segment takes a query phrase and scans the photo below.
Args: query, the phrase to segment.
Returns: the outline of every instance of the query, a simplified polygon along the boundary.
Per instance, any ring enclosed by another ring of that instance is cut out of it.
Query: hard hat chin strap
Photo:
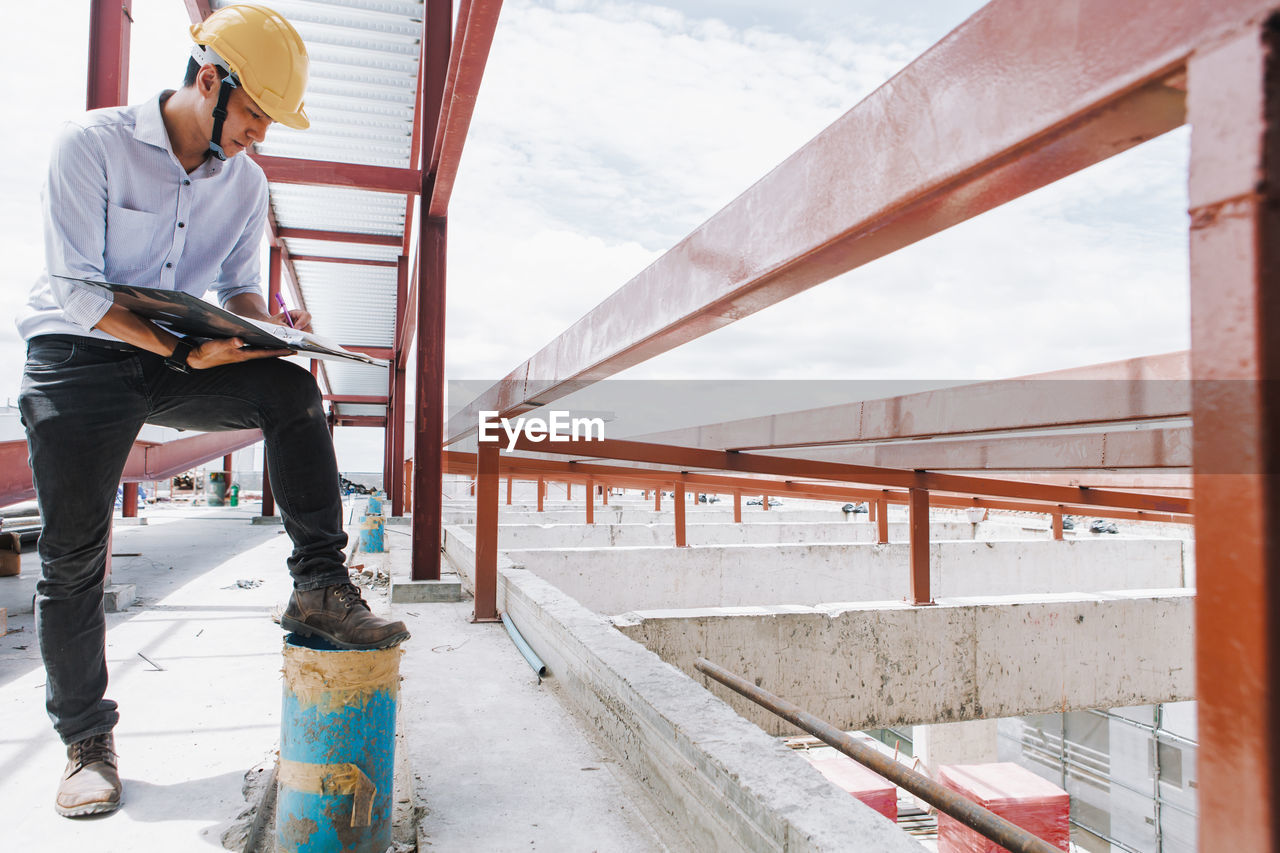
[[[235,74],[230,74],[222,79],[217,103],[212,113],[214,120],[210,143],[210,153],[219,160],[225,161],[227,157],[221,143],[221,135],[224,122],[228,115],[227,107],[232,90],[237,87],[238,81]]]
[[[220,57],[212,48],[197,44],[192,47],[192,56],[200,65],[212,64],[224,71],[225,75],[221,79],[218,101],[212,113],[214,120],[211,135],[209,153],[218,159],[225,161],[227,156],[221,144],[221,135],[224,122],[228,115],[227,108],[232,90],[240,85],[238,77],[227,62]]]

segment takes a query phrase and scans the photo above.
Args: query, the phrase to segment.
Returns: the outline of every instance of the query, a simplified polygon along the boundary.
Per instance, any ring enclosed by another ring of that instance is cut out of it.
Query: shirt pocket
[[[104,273],[108,281],[118,281],[127,278],[126,273],[137,272],[158,264],[161,259],[154,248],[166,218],[159,214],[127,208],[108,202],[104,255]]]

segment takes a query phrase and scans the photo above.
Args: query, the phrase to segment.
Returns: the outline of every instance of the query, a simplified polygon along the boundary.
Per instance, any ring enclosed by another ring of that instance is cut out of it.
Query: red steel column
[[[127,103],[132,0],[91,0],[90,17],[86,109],[120,106]]]
[[[656,512],[661,510],[662,489],[660,487],[654,490],[654,511]]]
[[[506,481],[506,505],[512,505],[512,495],[513,489],[512,478],[509,476]]]
[[[414,580],[440,579],[440,566],[443,421],[444,417],[444,361],[447,219],[429,215],[430,199],[434,189],[434,174],[425,172],[429,164],[424,164],[423,188],[419,198],[420,230],[417,299],[416,399],[414,410],[414,474],[415,510],[412,521],[412,576]],[[424,18],[424,56],[426,63],[419,101],[423,151],[433,151],[447,74],[452,34],[452,0],[427,0]]]
[[[482,442],[478,444],[476,478],[475,580],[473,622],[498,621],[496,604],[496,576],[499,498],[498,485],[499,463],[499,449],[496,443]]]
[[[398,324],[404,321],[407,298],[408,272],[408,258],[402,255],[397,258],[396,306],[395,313],[397,325],[388,372],[388,397],[387,418],[384,430],[384,484],[391,503],[390,513],[393,517],[404,515],[403,491],[404,431],[407,375],[401,361],[400,352],[396,350],[400,339]]]
[[[877,526],[877,542],[880,544],[887,544],[889,540],[888,503],[887,497],[881,496],[874,502]]]
[[[676,547],[687,547],[686,526],[685,485],[683,481],[675,483],[674,502],[674,518],[675,540]]]
[[[283,262],[283,254],[280,246],[272,245],[269,249],[267,307],[270,314],[274,316],[282,311],[277,297],[281,291],[281,281]],[[275,515],[275,505],[269,473],[268,453],[264,441],[263,448],[262,494],[261,516],[270,517]]]
[[[762,497],[762,509],[768,512],[769,508],[769,495],[765,493]]]
[[[539,477],[537,481],[537,488],[536,509],[539,513],[543,512],[544,508],[545,482],[543,478]]]
[[[591,478],[587,478],[585,486],[586,498],[586,524],[594,524],[594,482]]]
[[[929,546],[929,495],[926,489],[910,488],[909,493],[909,521],[910,587],[909,598],[910,602],[917,605],[932,604],[930,585]]]
[[[1192,55],[1188,69],[1188,120],[1192,128],[1189,193],[1191,219],[1190,248],[1192,407],[1197,577],[1196,629],[1199,730],[1199,843],[1202,850],[1266,851],[1280,848],[1280,601],[1280,465],[1280,260],[1280,21],[1274,15],[1259,31],[1249,29]]]
[[[414,478],[415,510],[413,516],[413,562],[412,575],[415,580],[440,579],[440,548],[443,423],[443,368],[446,225],[444,219],[432,219],[425,222],[422,229],[418,316],[417,374],[414,445]]]
[[[602,504],[607,507],[609,503],[609,486],[606,484],[602,484]]]
[[[572,500],[572,483],[567,481],[566,482],[566,500]]]
[[[134,482],[123,483],[122,504],[122,517],[131,518],[136,518],[138,513],[139,484]]]
[[[271,488],[265,445],[264,444],[263,457],[262,486],[262,502],[261,515],[265,517],[270,517],[276,515],[275,508],[274,497]]]
[[[741,493],[737,491],[734,491],[733,496],[733,501],[734,523],[742,523],[742,508]]]
[[[1059,509],[1051,514],[1052,530],[1052,538],[1055,540],[1064,540],[1063,512]]]

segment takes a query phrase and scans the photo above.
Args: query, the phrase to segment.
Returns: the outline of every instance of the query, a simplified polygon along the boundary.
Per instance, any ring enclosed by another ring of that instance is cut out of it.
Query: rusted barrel
[[[396,710],[398,697],[400,648],[368,651],[339,650],[320,640],[288,634],[284,646],[284,679],[276,815],[276,842],[279,853],[383,853],[391,844]]]

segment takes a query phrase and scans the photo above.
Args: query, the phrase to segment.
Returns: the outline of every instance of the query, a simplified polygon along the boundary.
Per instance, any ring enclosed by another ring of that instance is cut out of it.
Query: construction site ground
[[[252,804],[264,786],[258,784],[246,801],[246,778],[266,779],[278,744],[281,700],[281,630],[273,620],[288,599],[291,581],[284,564],[290,545],[279,524],[253,524],[260,507],[216,508],[176,504],[145,509],[146,525],[118,522],[114,534],[113,580],[135,585],[137,599],[126,610],[107,615],[110,696],[121,704],[116,736],[125,803],[114,815],[72,821],[56,815],[52,803],[66,755],[44,712],[44,677],[30,604],[40,566],[33,550],[24,554],[22,575],[0,579],[0,606],[8,610],[8,633],[0,639],[0,795],[7,818],[1,847],[15,851],[95,850],[104,853],[191,851],[240,847],[253,822]],[[378,611],[390,610],[408,623],[414,637],[403,648],[400,729],[410,785],[401,785],[401,840],[439,851],[495,850],[634,851],[665,849],[673,830],[639,788],[609,758],[607,752],[557,698],[554,678],[540,681],[498,624],[473,624],[471,602],[389,605],[385,586],[373,580],[366,595]],[[353,562],[373,572],[408,574],[408,528],[387,527],[387,555],[357,554]]]

